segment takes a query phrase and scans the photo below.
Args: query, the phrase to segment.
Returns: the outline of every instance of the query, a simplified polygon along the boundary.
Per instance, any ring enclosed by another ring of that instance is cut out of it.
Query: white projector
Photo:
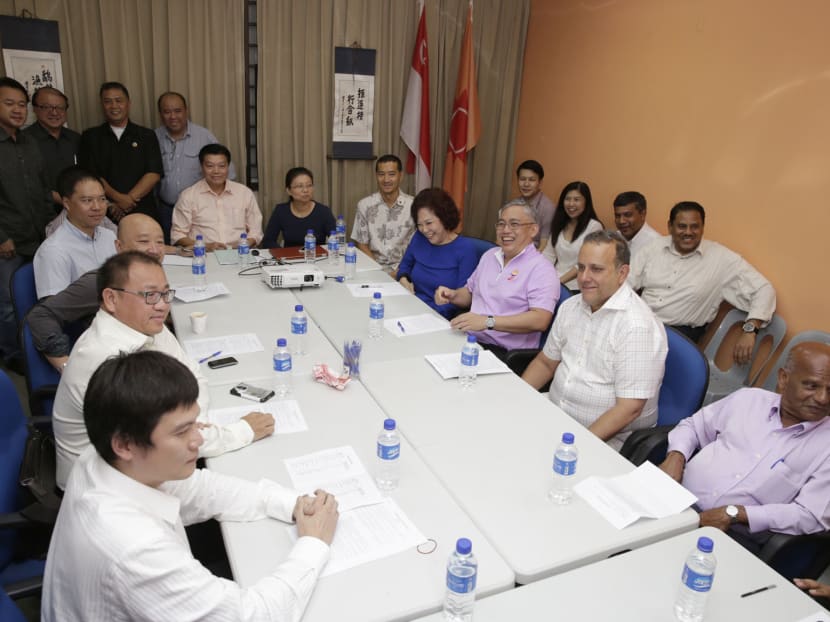
[[[305,263],[292,265],[262,266],[262,280],[270,287],[275,289],[282,288],[292,288],[322,285],[325,279],[325,275],[321,270],[310,267]]]

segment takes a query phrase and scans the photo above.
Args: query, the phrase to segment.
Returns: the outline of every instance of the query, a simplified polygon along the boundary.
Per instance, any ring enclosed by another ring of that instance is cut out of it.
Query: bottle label
[[[474,591],[476,587],[476,581],[477,573],[474,573],[470,576],[466,576],[464,577],[456,575],[449,571],[448,570],[446,578],[446,584],[448,589],[454,593],[463,594],[470,593]]]
[[[384,318],[384,307],[381,305],[370,305],[370,318],[379,320]]]
[[[206,249],[202,246],[203,247],[194,246],[193,251],[194,256],[198,257],[202,257],[205,256]]]
[[[291,358],[279,358],[273,357],[273,369],[278,372],[287,372],[292,370],[292,362]]]
[[[250,250],[249,246],[245,245],[242,245],[238,246],[238,251],[240,255],[249,254]]]
[[[461,362],[463,366],[478,366],[478,349],[476,349],[472,352],[468,352],[462,351],[461,358]]]
[[[203,264],[192,264],[192,274],[195,276],[202,276],[206,274],[206,266]]]
[[[309,239],[304,241],[304,249],[307,250],[315,250],[316,248],[316,240],[312,239]]]
[[[380,459],[385,460],[394,460],[399,458],[400,448],[400,444],[392,445],[385,445],[377,442],[377,455]]]
[[[554,455],[553,468],[554,473],[564,476],[570,476],[575,474],[577,461],[575,460],[563,460],[555,456]]]
[[[684,566],[682,578],[682,583],[690,589],[696,592],[708,592],[712,586],[713,575],[709,574],[699,574],[689,568],[688,564]]]
[[[304,317],[302,320],[297,319],[291,321],[291,333],[297,335],[303,335],[307,333],[307,321]]]
[[[356,253],[347,253],[345,256],[345,263],[350,264],[356,264],[357,262],[357,258]]]

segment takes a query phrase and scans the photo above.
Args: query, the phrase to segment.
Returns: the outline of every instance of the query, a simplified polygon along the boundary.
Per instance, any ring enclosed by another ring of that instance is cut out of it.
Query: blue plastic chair
[[[472,242],[477,254],[477,259],[480,260],[483,254],[488,250],[496,246],[496,244],[488,240],[483,239],[469,236],[464,236]]]
[[[709,366],[705,357],[693,342],[677,331],[667,326],[666,330],[668,346],[664,375],[658,398],[658,418],[656,427],[632,432],[619,452],[637,466],[648,460],[658,464],[664,459],[668,433],[680,420],[690,416],[699,410],[706,395],[709,379]]]
[[[30,262],[22,265],[13,273],[11,281],[11,297],[16,321],[19,325],[23,320],[26,314],[38,302],[33,268],[33,264]]]
[[[57,371],[35,347],[28,321],[24,319],[20,327],[19,341],[22,354],[31,414],[35,416],[51,416],[56,392],[60,379],[60,375]]]
[[[23,613],[16,605],[12,599],[4,590],[0,590],[0,619],[4,622],[27,622],[27,621]]]

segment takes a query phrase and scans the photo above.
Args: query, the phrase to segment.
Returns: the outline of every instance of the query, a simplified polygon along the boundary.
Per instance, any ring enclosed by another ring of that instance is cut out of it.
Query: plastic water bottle
[[[352,280],[356,277],[357,250],[353,242],[349,242],[345,250],[345,278],[348,280]]]
[[[560,504],[570,503],[572,496],[572,487],[577,465],[578,451],[574,444],[574,435],[570,433],[563,433],[561,442],[555,452],[553,463],[553,484],[548,495],[549,499],[555,503]]]
[[[316,237],[313,230],[308,229],[304,239],[304,258],[306,263],[314,263],[316,256]]]
[[[466,389],[470,389],[475,386],[477,375],[477,370],[479,355],[479,348],[476,342],[476,337],[469,334],[461,352],[461,364],[459,376],[459,380],[462,388]]]
[[[377,454],[378,462],[376,480],[377,485],[380,490],[389,491],[396,489],[399,481],[400,437],[396,429],[396,420],[387,417],[384,421],[384,427],[377,437]]]
[[[206,250],[204,240],[202,235],[197,235],[193,250],[192,271],[196,291],[201,292],[205,291],[207,287],[206,268]]]
[[[284,397],[291,392],[292,358],[287,346],[287,342],[285,338],[279,338],[276,343],[273,353],[273,361],[274,379],[273,388],[277,397]]]
[[[238,248],[238,262],[240,267],[244,269],[249,265],[251,256],[250,253],[250,249],[246,233],[241,233]]]
[[[331,231],[327,239],[327,244],[328,260],[330,265],[337,265],[339,262],[339,244],[336,231]]]
[[[372,300],[370,304],[369,323],[369,337],[375,339],[380,338],[382,334],[384,314],[384,305],[381,294],[380,292],[374,292]]]
[[[472,545],[470,540],[466,538],[459,538],[455,550],[451,553],[447,565],[446,584],[447,588],[443,610],[445,619],[455,622],[470,622],[473,618],[477,572],[477,561],[472,552]]]
[[[681,583],[674,608],[676,618],[682,622],[699,622],[703,620],[708,595],[712,585],[716,564],[716,559],[712,552],[713,548],[713,541],[707,537],[699,537],[695,550],[691,551],[686,560],[681,579]]]
[[[344,253],[346,245],[346,223],[344,218],[342,214],[337,216],[336,225],[336,234],[338,245],[338,249],[340,254]]]
[[[306,353],[306,343],[308,327],[308,320],[303,305],[297,304],[294,308],[294,312],[291,317],[291,325],[292,345],[291,352],[295,355],[302,355]]]

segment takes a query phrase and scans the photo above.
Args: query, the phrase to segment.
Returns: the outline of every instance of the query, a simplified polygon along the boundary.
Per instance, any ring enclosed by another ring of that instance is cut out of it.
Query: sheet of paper
[[[235,265],[239,262],[237,249],[220,249],[212,252],[219,265]]]
[[[351,294],[355,297],[362,298],[369,298],[373,297],[374,292],[381,292],[383,297],[410,295],[409,291],[397,282],[384,282],[380,283],[371,283],[355,284],[351,283],[347,284]]]
[[[206,290],[198,292],[194,286],[177,286],[175,297],[180,300],[186,303],[205,300],[218,296],[231,293],[222,282],[213,282],[207,284]]]
[[[646,462],[632,472],[612,478],[596,477],[589,477],[574,486],[574,491],[613,525],[619,529],[626,527],[640,518],[662,518],[680,513],[698,500],[695,496],[650,462]]]
[[[163,266],[192,266],[192,257],[179,256],[179,255],[166,254],[163,259]]]
[[[228,356],[263,351],[263,346],[256,334],[251,333],[228,335],[224,336],[198,339],[190,339],[183,341],[182,345],[188,356],[197,361],[218,352],[224,356]]]
[[[210,409],[208,418],[211,423],[222,426],[234,423],[253,411],[268,413],[274,417],[275,423],[274,434],[290,434],[309,430],[307,424],[296,400],[277,400],[273,399],[264,403],[247,402],[244,405],[218,409]]]
[[[429,313],[386,319],[384,322],[385,329],[397,337],[402,337],[446,330],[450,330],[450,325],[449,321],[442,317]]]
[[[283,460],[294,487],[304,493],[310,493],[319,488],[326,490],[337,496],[339,511],[344,512],[360,507],[382,502],[383,498],[374,482],[351,446],[343,446]]]
[[[425,355],[425,358],[445,380],[458,377],[460,372],[460,351],[455,353],[437,354]],[[480,349],[479,354],[479,361],[477,371],[477,375],[482,375],[504,373],[512,373],[509,367],[488,350]]]
[[[796,622],[830,622],[830,614],[825,610],[817,610],[816,612],[800,619]]]
[[[342,505],[338,506],[341,511],[331,548],[330,559],[320,576],[328,576],[368,562],[390,556],[416,547],[427,540],[392,498],[386,498],[382,503],[359,508],[349,512],[342,513]],[[297,537],[296,528],[292,528],[293,536]]]

